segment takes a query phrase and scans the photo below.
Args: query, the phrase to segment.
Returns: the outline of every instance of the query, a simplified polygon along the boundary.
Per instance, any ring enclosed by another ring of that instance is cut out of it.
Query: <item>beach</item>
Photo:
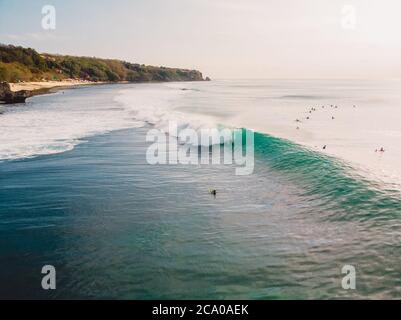
[[[96,84],[97,82],[88,81],[82,80],[68,79],[64,79],[66,80],[58,81],[48,81],[28,82],[10,83],[10,87],[12,91],[16,92],[17,91],[24,90],[33,91],[47,89],[63,87],[77,86],[84,85]]]

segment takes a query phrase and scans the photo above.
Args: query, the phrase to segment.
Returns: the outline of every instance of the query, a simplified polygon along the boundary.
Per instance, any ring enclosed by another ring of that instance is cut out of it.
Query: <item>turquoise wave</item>
[[[278,138],[265,134],[255,132],[255,159],[264,163],[271,169],[285,174],[285,177],[297,185],[301,186],[304,191],[302,196],[320,200],[321,206],[320,211],[325,213],[324,218],[328,220],[386,220],[399,218],[401,213],[401,193],[385,186],[379,182],[370,180],[362,176],[350,165],[338,159],[309,149],[287,140]]]

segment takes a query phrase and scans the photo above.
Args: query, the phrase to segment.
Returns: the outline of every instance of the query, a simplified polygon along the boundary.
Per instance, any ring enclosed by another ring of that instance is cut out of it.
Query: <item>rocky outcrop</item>
[[[24,90],[19,91],[15,92],[12,91],[9,84],[6,82],[1,82],[0,85],[0,102],[7,103],[7,104],[18,103],[25,103],[25,100],[31,95],[30,91]]]

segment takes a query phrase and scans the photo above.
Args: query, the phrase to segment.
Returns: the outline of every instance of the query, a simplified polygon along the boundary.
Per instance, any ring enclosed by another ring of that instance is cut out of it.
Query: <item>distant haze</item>
[[[401,18],[401,2],[396,0],[356,0],[350,1],[336,0],[146,0],[82,1],[0,0],[0,42],[31,47],[43,52],[116,58],[139,63],[177,67],[195,68],[214,78],[401,78]],[[56,30],[42,30],[42,6],[50,4],[56,8]]]

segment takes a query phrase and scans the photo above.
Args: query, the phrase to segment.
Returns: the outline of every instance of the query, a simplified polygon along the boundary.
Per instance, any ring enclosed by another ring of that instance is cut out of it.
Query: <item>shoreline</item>
[[[15,92],[23,90],[25,90],[33,92],[39,90],[43,90],[50,89],[58,87],[65,87],[85,85],[89,85],[99,83],[101,82],[96,82],[81,80],[77,80],[67,79],[69,80],[57,81],[26,82],[14,83],[9,83],[11,91]]]
[[[30,82],[22,82],[16,83],[0,82],[0,104],[2,105],[6,104],[10,105],[22,103],[25,103],[28,98],[39,95],[51,93],[55,92],[63,88],[71,88],[80,86],[105,84],[109,82],[98,82],[83,80],[66,79],[62,81],[52,81]]]
[[[92,85],[98,85],[107,83],[105,82],[97,82],[82,80],[77,80],[67,79],[69,80],[57,81],[26,82],[16,83],[9,83],[11,91],[14,93],[20,91],[25,90],[29,92],[29,97],[46,94],[53,93],[59,90],[63,89],[83,86]]]
[[[10,86],[11,92],[16,93],[22,91],[29,91],[29,97],[31,97],[44,94],[53,93],[59,90],[69,88],[93,85],[116,84],[142,83],[153,83],[176,82],[187,82],[185,81],[159,81],[141,82],[119,81],[113,82],[97,81],[97,82],[85,80],[79,80],[68,79],[61,81],[42,81],[28,82],[12,83],[8,83]],[[205,80],[194,80],[197,81],[207,81]]]

